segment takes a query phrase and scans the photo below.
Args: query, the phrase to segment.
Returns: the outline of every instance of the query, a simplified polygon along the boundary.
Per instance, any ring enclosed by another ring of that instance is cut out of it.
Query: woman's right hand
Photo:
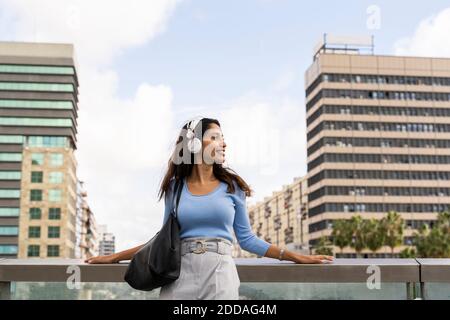
[[[333,256],[325,255],[304,255],[296,254],[294,259],[296,263],[303,264],[320,264],[333,262],[334,258]]]
[[[114,255],[105,255],[103,256],[97,256],[91,257],[85,260],[84,262],[91,264],[108,264],[117,263],[118,261],[116,260]]]

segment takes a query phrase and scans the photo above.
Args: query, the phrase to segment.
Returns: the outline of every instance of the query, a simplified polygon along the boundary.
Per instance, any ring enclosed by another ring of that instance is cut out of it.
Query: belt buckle
[[[195,240],[196,245],[197,244],[197,248],[191,252],[198,254],[205,253],[206,251],[206,247],[205,240]],[[201,244],[201,247],[198,245],[199,244]]]

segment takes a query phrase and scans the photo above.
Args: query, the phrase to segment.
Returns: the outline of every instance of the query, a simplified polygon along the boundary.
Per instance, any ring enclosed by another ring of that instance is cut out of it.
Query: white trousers
[[[209,251],[204,253],[198,254],[193,252],[185,254],[181,256],[181,268],[179,278],[170,284],[161,287],[159,299],[164,300],[239,300],[239,291],[240,281],[234,260],[231,255],[224,255]]]

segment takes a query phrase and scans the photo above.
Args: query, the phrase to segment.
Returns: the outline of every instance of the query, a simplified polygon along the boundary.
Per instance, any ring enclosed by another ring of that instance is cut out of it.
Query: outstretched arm
[[[280,255],[282,249],[259,238],[252,232],[251,227],[246,208],[246,197],[244,192],[240,188],[236,186],[235,209],[235,219],[233,225],[238,242],[242,249],[254,253],[258,255],[276,259],[280,259]],[[292,261],[296,263],[314,263],[312,264],[322,263],[328,261],[333,261],[333,257],[325,255],[302,255],[288,250],[284,250],[280,260],[285,260]]]
[[[85,260],[86,263],[95,264],[99,264],[106,263],[106,264],[113,263],[117,263],[123,260],[130,260],[134,255],[144,244],[128,249],[120,252],[109,255],[92,257]]]

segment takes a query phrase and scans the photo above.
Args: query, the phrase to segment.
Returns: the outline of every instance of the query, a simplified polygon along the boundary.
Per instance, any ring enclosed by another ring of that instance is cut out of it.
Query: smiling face
[[[226,145],[220,126],[214,123],[211,123],[208,128],[205,132],[202,140],[203,156],[205,163],[209,164],[216,163],[220,164],[224,163],[225,159],[225,153]]]

